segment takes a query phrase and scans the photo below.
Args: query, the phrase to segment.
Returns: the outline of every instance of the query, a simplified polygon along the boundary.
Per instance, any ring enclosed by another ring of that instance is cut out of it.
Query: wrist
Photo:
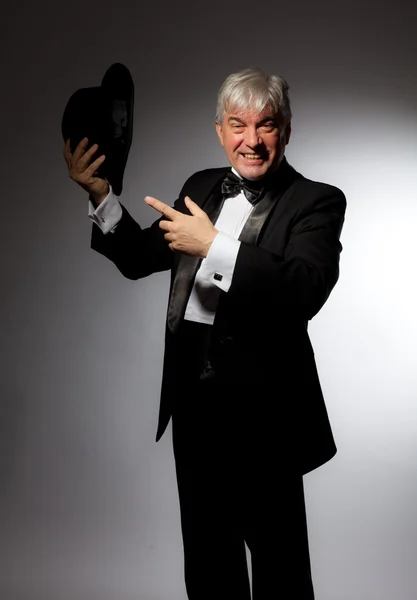
[[[109,193],[110,189],[108,183],[105,190],[99,192],[95,191],[91,191],[89,195],[89,198],[93,203],[96,207],[104,201],[107,197]]]
[[[219,232],[218,230],[214,229],[213,235],[212,236],[205,246],[205,253],[203,257],[206,258],[214,241],[217,236]]]

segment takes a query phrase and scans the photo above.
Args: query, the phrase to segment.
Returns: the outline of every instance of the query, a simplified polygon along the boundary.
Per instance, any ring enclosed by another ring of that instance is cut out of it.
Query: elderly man
[[[340,234],[346,206],[344,194],[333,186],[308,180],[290,166],[284,155],[291,134],[291,114],[287,83],[281,77],[268,75],[256,68],[229,75],[219,90],[215,128],[231,167],[202,170],[188,178],[172,208],[152,196],[144,201],[162,215],[151,227],[143,230],[120,203],[105,180],[97,177],[97,170],[106,157],[94,158],[98,146],[88,147],[84,139],[71,155],[69,141],[64,151],[71,178],[90,193],[90,217],[94,221],[91,247],[111,260],[125,277],[136,279],[170,268],[171,282],[166,327],[165,350],[157,441],[163,434],[171,417],[184,549],[185,579],[189,600],[247,600],[251,597],[244,542],[251,552],[253,600],[289,599],[302,600],[313,599],[302,476],[329,460],[336,451],[306,325],[324,305],[339,276]]]

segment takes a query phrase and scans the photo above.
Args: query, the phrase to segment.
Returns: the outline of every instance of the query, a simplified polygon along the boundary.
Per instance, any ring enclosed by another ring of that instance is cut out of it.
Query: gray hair
[[[282,77],[275,75],[269,75],[260,69],[249,68],[228,76],[220,88],[217,99],[216,122],[223,123],[224,113],[233,110],[244,110],[242,111],[254,110],[259,113],[267,106],[271,107],[275,114],[279,114],[284,125],[287,125],[291,120],[292,115],[290,106],[290,102],[288,93],[289,87],[286,81]]]

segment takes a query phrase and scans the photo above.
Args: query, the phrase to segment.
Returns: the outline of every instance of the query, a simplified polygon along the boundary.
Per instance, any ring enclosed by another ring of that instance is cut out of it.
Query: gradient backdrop
[[[10,4],[1,17],[2,92],[1,209],[1,270],[0,529],[0,599],[5,600],[185,600],[179,512],[170,431],[155,445],[168,282],[167,273],[137,282],[126,281],[110,263],[89,249],[90,228],[86,194],[69,179],[62,155],[61,118],[67,99],[78,88],[99,85],[106,69],[118,60],[130,67],[136,86],[134,138],[124,181],[123,202],[143,226],[158,216],[142,200],[147,193],[171,203],[187,177],[196,170],[226,164],[214,130],[216,91],[228,73],[253,65],[284,76],[290,85],[294,118],[287,158],[303,175],[341,187],[348,199],[339,282],[323,310],[311,323],[310,330],[339,453],[330,463],[305,477],[312,564],[317,600],[414,600],[417,596],[417,250],[417,71],[416,3],[404,0],[393,2],[247,2],[114,2],[86,3],[41,1]]]

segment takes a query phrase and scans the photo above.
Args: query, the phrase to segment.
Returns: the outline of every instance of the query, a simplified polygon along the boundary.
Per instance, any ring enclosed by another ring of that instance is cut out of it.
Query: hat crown
[[[62,133],[64,140],[70,139],[72,153],[84,136],[89,138],[89,147],[96,143],[100,147],[94,158],[105,153],[106,159],[99,168],[99,176],[107,179],[112,186],[115,194],[119,196],[122,190],[123,176],[132,140],[133,122],[134,86],[132,77],[127,67],[120,63],[115,63],[107,69],[100,86],[96,87],[81,88],[74,92],[68,101],[64,111],[61,126]]]

